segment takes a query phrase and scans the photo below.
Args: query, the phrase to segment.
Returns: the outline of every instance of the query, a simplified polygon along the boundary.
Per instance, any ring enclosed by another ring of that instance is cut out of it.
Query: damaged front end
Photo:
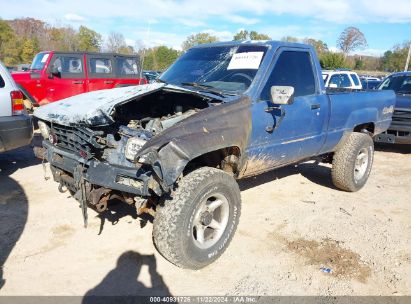
[[[85,224],[87,220],[86,206],[89,205],[99,212],[106,210],[108,201],[115,198],[130,204],[137,203],[140,211],[147,211],[164,193],[169,192],[175,182],[182,173],[185,166],[190,160],[204,152],[231,144],[244,146],[250,128],[244,119],[234,123],[226,121],[231,103],[224,103],[221,98],[175,87],[155,84],[150,90],[144,89],[139,93],[127,95],[121,99],[111,91],[112,98],[108,99],[97,108],[88,109],[86,100],[82,114],[70,114],[72,103],[62,102],[59,108],[58,103],[42,108],[34,114],[39,118],[39,126],[43,136],[44,157],[49,163],[55,181],[59,183],[59,191],[69,190],[82,206]],[[250,100],[246,99],[237,103],[236,109],[245,117]],[[227,109],[219,113],[220,118],[216,119],[211,110],[217,106]],[[205,144],[205,136],[210,140]]]

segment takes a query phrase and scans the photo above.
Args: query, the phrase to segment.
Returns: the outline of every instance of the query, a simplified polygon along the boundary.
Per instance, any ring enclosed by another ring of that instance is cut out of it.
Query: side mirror
[[[272,86],[271,89],[271,102],[274,104],[278,104],[283,105],[292,103],[294,99],[294,87],[290,86]]]
[[[332,83],[327,86],[330,88],[338,88],[337,84],[333,83]]]

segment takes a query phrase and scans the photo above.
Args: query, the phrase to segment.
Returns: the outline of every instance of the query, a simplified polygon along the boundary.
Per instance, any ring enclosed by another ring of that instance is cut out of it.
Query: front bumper
[[[379,134],[378,135],[374,137],[374,141],[377,142],[381,143],[398,144],[411,144],[411,130],[407,131],[401,131],[393,129],[390,128],[390,129],[383,133]]]
[[[396,108],[393,115],[391,124],[387,131],[386,131],[374,137],[375,142],[397,144],[411,144],[411,109]]]
[[[151,171],[144,170],[142,167],[130,168],[121,167],[96,160],[86,160],[72,153],[53,145],[48,141],[43,141],[43,146],[46,150],[44,156],[52,167],[53,176],[55,181],[75,192],[79,190],[79,185],[80,179],[83,179],[92,185],[118,191],[132,194],[138,196],[147,197],[151,195],[150,189],[156,189],[158,185],[154,179]]]

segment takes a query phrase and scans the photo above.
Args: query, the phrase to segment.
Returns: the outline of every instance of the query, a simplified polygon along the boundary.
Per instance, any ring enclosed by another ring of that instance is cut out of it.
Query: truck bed
[[[330,115],[327,139],[325,144],[321,152],[323,153],[330,152],[337,144],[345,131],[351,131],[353,126],[369,124],[373,129],[373,134],[379,134],[387,129],[391,122],[391,115],[394,110],[393,104],[395,104],[395,95],[393,91],[360,90],[342,89],[332,89],[327,91],[330,107],[329,106]]]

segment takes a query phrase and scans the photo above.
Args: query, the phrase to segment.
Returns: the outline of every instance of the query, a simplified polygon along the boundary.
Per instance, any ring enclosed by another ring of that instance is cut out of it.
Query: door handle
[[[74,81],[71,83],[76,84],[82,84],[85,82],[81,81]]]
[[[312,104],[311,106],[311,110],[319,109],[320,108],[320,104]]]
[[[115,81],[104,81],[104,84],[111,84]]]

